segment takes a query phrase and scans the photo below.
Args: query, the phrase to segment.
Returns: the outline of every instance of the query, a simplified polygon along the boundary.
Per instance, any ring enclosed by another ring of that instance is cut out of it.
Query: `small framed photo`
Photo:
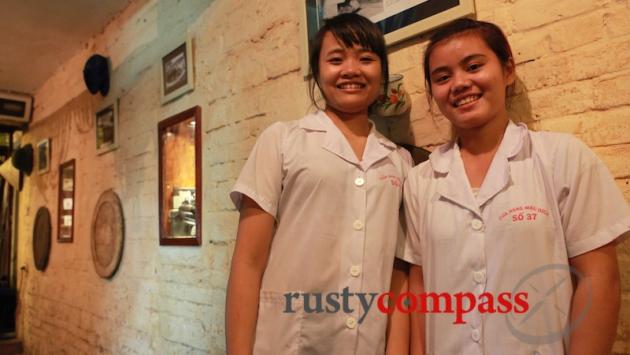
[[[194,89],[193,47],[193,42],[192,38],[188,38],[188,40],[161,58],[161,101],[163,105]]]
[[[314,37],[326,18],[330,18],[342,13],[358,13],[368,18],[380,27],[385,37],[386,44],[389,46],[421,34],[455,19],[475,14],[474,0],[333,0],[300,0],[299,2],[302,7],[301,34],[302,40],[301,61],[302,73],[305,78],[308,74],[308,57],[310,50],[310,42]]]
[[[75,179],[76,175],[75,160],[73,159],[60,165],[59,170],[58,218],[58,229],[57,240],[61,243],[73,243],[74,219]]]
[[[95,120],[96,142],[96,146],[97,154],[102,154],[108,152],[117,148],[118,144],[118,103],[116,99],[114,103],[97,112]]]
[[[36,158],[36,164],[38,173],[41,174],[47,173],[50,169],[49,164],[50,166],[50,139],[48,138],[37,143]]]

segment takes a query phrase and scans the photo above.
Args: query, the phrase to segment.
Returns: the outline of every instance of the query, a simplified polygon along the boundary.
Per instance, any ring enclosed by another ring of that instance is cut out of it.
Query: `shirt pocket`
[[[299,354],[301,350],[301,333],[304,314],[302,297],[294,297],[290,297],[291,292],[282,293],[274,291],[261,290],[260,294],[258,314],[253,355]],[[301,294],[301,291],[294,294]]]

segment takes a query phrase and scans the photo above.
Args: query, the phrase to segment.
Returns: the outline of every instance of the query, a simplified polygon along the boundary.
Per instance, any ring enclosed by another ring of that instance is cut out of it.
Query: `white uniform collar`
[[[505,131],[504,136],[500,144],[497,154],[502,154],[507,160],[517,155],[522,149],[524,138],[528,131],[526,124],[520,123],[516,124],[511,121],[510,120]],[[434,171],[445,174],[448,173],[451,167],[454,155],[459,153],[459,147],[456,139],[439,147],[430,154],[430,159],[431,165]]]
[[[327,132],[322,146],[326,149],[346,160],[363,168],[366,169],[375,162],[383,158],[397,148],[396,144],[392,142],[375,129],[375,124],[371,121],[371,128],[363,156],[363,160],[359,162],[346,139],[341,132],[327,115],[323,111],[319,110],[302,118],[299,122],[299,127],[306,130],[314,131]]]
[[[441,146],[430,155],[431,166],[435,172],[445,174],[444,178],[439,180],[437,191],[444,197],[466,208],[480,216],[480,207],[510,183],[510,169],[508,161],[517,155],[521,150],[528,131],[525,125],[509,122],[502,140],[476,197],[473,195],[464,167],[461,157],[458,144],[454,142]]]

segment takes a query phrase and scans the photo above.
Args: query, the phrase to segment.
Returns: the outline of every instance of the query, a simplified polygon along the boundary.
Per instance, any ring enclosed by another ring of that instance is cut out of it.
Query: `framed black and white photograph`
[[[73,243],[74,218],[75,181],[76,172],[75,169],[75,160],[73,159],[60,165],[59,170],[59,183],[58,206],[58,229],[57,240],[61,243]]]
[[[96,146],[97,154],[103,154],[117,148],[118,142],[118,104],[116,99],[115,102],[109,105],[96,113],[95,123],[96,139]]]
[[[50,169],[49,167],[50,163],[50,139],[47,138],[42,140],[37,143],[36,156],[36,164],[38,173],[41,174],[47,173]]]
[[[299,3],[303,5],[303,16],[301,28],[302,42],[302,73],[305,77],[308,73],[308,62],[309,44],[323,23],[324,19],[343,13],[358,13],[368,18],[379,26],[384,34],[387,45],[392,45],[423,33],[455,19],[475,14],[474,0],[304,0]]]
[[[161,58],[161,100],[163,104],[173,100],[178,97],[194,89],[193,46],[192,37],[185,42]]]

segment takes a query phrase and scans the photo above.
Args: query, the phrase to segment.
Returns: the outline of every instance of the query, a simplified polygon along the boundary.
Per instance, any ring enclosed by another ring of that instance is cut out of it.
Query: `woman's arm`
[[[394,306],[398,295],[408,291],[408,265],[403,261],[396,258],[394,262],[390,291],[395,295],[389,302],[389,306],[394,308],[394,312],[388,317],[387,334],[387,355],[407,355],[409,352],[409,315],[401,312]]]
[[[423,313],[414,312],[410,314],[410,355],[421,355],[425,354],[425,314]],[[411,265],[409,272],[409,292],[417,296],[418,295],[424,293],[424,285],[422,267],[415,265]]]
[[[570,355],[593,354],[610,354],[615,337],[620,306],[620,277],[615,246],[615,242],[570,259],[570,265],[583,275],[577,281],[577,286],[573,297],[571,311],[571,325],[575,327],[570,338]],[[589,299],[593,299],[589,306]],[[579,317],[584,317],[580,321]]]
[[[227,290],[226,319],[226,331],[227,353],[231,355],[252,354],[254,342],[258,310],[259,295],[262,277],[267,264],[274,227],[274,217],[260,208],[254,201],[243,195],[235,249],[233,256]]]

